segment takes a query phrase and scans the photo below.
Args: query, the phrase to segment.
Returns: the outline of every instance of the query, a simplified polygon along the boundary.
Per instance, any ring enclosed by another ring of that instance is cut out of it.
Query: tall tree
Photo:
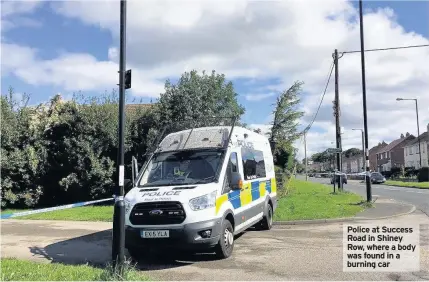
[[[301,94],[303,82],[296,81],[290,88],[282,92],[277,98],[274,111],[273,110],[274,118],[271,124],[272,126],[270,136],[270,142],[272,143],[285,142],[290,144],[300,137],[300,133],[298,133],[298,120],[303,116],[304,112],[298,110],[297,107],[299,105],[300,101],[299,95]]]
[[[275,104],[275,108],[273,112],[274,117],[272,123],[271,131],[269,133],[269,140],[271,144],[274,157],[276,164],[284,167],[288,167],[292,164],[295,157],[295,153],[292,145],[295,140],[299,138],[300,133],[298,133],[298,120],[305,114],[297,108],[300,102],[299,96],[302,89],[303,82],[296,81],[290,88],[284,91],[278,96]]]
[[[238,94],[235,91],[232,82],[227,82],[224,74],[216,74],[214,70],[209,76],[204,70],[200,76],[194,69],[193,71],[184,73],[175,85],[168,80],[165,84],[165,93],[162,94],[159,100],[159,121],[161,125],[169,124],[185,120],[200,121],[210,121],[216,124],[220,121],[213,119],[214,116],[219,117],[235,117],[240,118],[244,113],[244,107],[238,104],[237,98]]]

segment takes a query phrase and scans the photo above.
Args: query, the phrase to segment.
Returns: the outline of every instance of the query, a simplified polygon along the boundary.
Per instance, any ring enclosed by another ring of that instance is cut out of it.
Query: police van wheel
[[[228,219],[223,220],[221,236],[218,243],[216,246],[215,250],[216,256],[220,259],[224,259],[230,257],[233,251],[234,245],[234,233],[232,225]]]
[[[272,228],[273,220],[273,210],[270,204],[268,204],[267,207],[267,211],[262,220],[260,224],[262,230],[269,230]]]

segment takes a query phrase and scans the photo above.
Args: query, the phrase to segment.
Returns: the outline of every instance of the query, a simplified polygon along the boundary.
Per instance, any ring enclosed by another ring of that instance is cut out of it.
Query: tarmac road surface
[[[213,255],[180,255],[175,259],[157,259],[149,253],[147,259],[139,263],[138,268],[157,280],[221,280],[225,281],[238,280],[351,280],[429,280],[429,217],[418,211],[412,214],[389,219],[388,223],[418,223],[421,227],[420,250],[421,270],[414,273],[398,273],[342,272],[342,223],[311,225],[275,226],[271,231],[250,231],[237,238],[233,256],[225,260],[214,260]],[[110,260],[111,252],[111,223],[44,221],[14,220],[2,220],[1,257],[13,257],[47,262],[51,261],[72,264],[90,263],[102,265]],[[372,220],[361,223],[386,223],[386,220]]]
[[[429,189],[423,189],[411,188],[392,186],[377,184],[371,184],[373,198],[374,200],[376,194],[377,195],[382,197],[386,197],[394,199],[398,201],[409,203],[415,205],[417,209],[423,212],[429,216]],[[363,196],[366,200],[366,184],[358,180],[348,180],[348,184],[344,184],[344,189]],[[312,181],[327,184],[332,186],[329,178],[318,178],[310,177],[309,180]]]

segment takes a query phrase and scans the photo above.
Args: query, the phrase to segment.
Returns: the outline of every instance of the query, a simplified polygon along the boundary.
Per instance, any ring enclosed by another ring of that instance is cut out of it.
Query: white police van
[[[268,230],[272,228],[273,214],[277,206],[275,173],[271,148],[267,137],[238,126],[212,127],[195,128],[170,134],[163,139],[154,154],[136,177],[134,187],[125,195],[126,217],[126,233],[125,244],[131,256],[138,257],[153,248],[179,249],[189,251],[213,251],[221,258],[227,258],[232,254],[234,243],[234,236],[253,226],[261,230]]]

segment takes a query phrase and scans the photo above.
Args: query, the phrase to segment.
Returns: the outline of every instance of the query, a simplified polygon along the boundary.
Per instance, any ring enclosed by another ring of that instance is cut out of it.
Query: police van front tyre
[[[227,219],[225,219],[222,224],[222,226],[221,235],[218,243],[216,246],[215,250],[216,256],[220,259],[224,259],[230,257],[233,251],[234,245],[234,233],[233,228],[231,222]]]
[[[273,222],[273,210],[270,204],[268,204],[267,207],[266,216],[265,214],[260,224],[260,228],[263,230],[269,230],[272,228]]]

